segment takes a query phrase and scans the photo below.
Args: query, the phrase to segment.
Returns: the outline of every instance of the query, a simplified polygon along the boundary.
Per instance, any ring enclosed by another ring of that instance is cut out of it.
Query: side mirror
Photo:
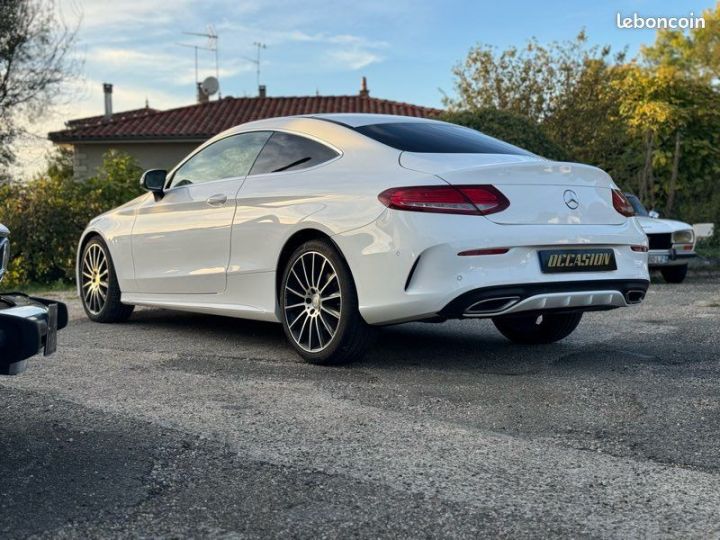
[[[159,169],[152,169],[144,172],[140,180],[140,184],[142,188],[153,193],[155,195],[156,199],[162,197],[168,171]]]
[[[656,219],[660,218],[660,213],[655,210],[652,210],[648,212],[648,216],[651,218]]]

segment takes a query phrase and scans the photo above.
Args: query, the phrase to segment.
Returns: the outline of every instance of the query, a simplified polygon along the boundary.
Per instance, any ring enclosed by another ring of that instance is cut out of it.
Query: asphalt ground
[[[35,357],[24,375],[0,379],[0,538],[38,537],[369,538],[479,537],[720,537],[720,277],[705,273],[679,285],[653,284],[643,306],[586,315],[577,331],[562,343],[531,348],[509,344],[488,321],[455,321],[442,324],[411,324],[385,328],[365,360],[346,367],[318,367],[302,363],[286,344],[279,325],[141,308],[123,325],[100,325],[89,322],[70,296],[71,323],[59,336],[59,352],[50,358]]]

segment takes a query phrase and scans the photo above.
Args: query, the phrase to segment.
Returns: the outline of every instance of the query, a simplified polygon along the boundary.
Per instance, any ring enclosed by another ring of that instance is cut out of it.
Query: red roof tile
[[[144,108],[136,109],[125,111],[115,113],[111,115],[111,121],[115,121],[130,118],[136,118],[160,112],[158,110],[147,107]],[[68,128],[74,128],[83,125],[91,125],[100,123],[104,121],[104,115],[100,115],[98,116],[89,117],[78,119],[70,120],[65,123]]]
[[[125,140],[129,141],[153,139],[204,140],[226,129],[249,121],[273,117],[322,113],[368,113],[401,115],[419,117],[437,116],[441,110],[406,103],[356,95],[340,96],[274,97],[227,98],[202,104],[198,104],[162,111],[151,109],[140,109],[114,114],[110,120],[105,120],[102,116],[73,120],[66,123],[67,129],[49,134],[49,140],[58,143],[112,140]]]

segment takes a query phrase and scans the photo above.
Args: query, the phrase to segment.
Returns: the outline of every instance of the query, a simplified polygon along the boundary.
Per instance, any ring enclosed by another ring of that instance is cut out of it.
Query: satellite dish
[[[212,76],[209,76],[203,80],[200,86],[203,93],[207,96],[213,95],[218,92],[219,88],[219,84],[218,79]]]

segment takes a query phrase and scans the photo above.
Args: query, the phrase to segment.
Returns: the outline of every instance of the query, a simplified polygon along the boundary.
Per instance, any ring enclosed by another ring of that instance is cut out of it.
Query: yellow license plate
[[[597,248],[593,249],[540,250],[539,254],[541,269],[543,273],[582,272],[611,271],[617,269],[614,253],[612,249]]]

